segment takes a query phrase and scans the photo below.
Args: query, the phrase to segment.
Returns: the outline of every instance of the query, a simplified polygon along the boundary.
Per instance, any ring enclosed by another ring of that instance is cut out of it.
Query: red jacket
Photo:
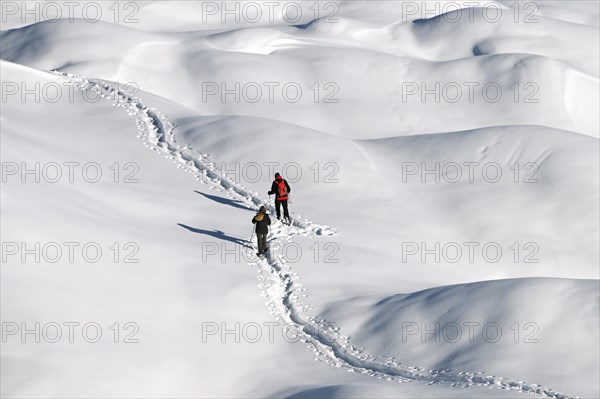
[[[283,201],[288,199],[288,195],[291,191],[290,187],[286,180],[280,176],[275,180],[273,181],[271,189],[268,193],[270,195],[275,194],[278,201]],[[285,193],[282,193],[282,188],[285,189]]]

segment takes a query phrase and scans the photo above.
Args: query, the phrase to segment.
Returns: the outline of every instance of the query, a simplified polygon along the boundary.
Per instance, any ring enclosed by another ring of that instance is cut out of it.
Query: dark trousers
[[[265,234],[257,233],[258,253],[260,254],[264,254],[266,250],[266,244],[267,234]]]
[[[280,209],[282,205],[283,207],[284,213],[284,217],[290,219],[290,218],[288,210],[288,200],[275,200],[277,218],[280,219],[281,214]]]

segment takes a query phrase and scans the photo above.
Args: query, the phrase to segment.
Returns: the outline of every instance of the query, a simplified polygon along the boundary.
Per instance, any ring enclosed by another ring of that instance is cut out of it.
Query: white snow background
[[[42,397],[313,398],[454,398],[599,397],[599,106],[600,3],[596,1],[515,1],[475,2],[350,1],[249,2],[153,1],[141,2],[2,2],[0,35],[2,188],[1,193],[1,396],[8,398]],[[292,187],[292,226],[276,222],[269,191],[274,171],[283,172]],[[258,260],[249,244],[253,216],[260,205],[267,204],[273,219],[268,257]],[[262,11],[262,18],[251,20],[244,7]],[[298,98],[282,89],[286,85],[302,89]],[[257,86],[263,96],[254,102]]]

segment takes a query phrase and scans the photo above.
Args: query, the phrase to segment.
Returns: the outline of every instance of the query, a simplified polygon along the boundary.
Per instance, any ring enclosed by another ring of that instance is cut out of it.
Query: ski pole
[[[255,230],[254,226],[253,224],[252,229],[251,236],[249,240],[250,245],[252,245],[252,241],[254,236]]]

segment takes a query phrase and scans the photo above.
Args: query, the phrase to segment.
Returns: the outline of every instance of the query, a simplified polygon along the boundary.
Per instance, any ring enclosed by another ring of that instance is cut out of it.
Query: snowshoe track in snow
[[[267,306],[275,319],[294,327],[300,341],[306,344],[315,353],[315,359],[352,373],[358,373],[395,382],[420,382],[427,385],[446,384],[455,387],[480,386],[532,394],[537,397],[561,399],[574,399],[579,397],[561,393],[540,385],[489,375],[482,372],[461,372],[453,370],[431,370],[403,364],[392,358],[374,356],[351,344],[348,337],[341,334],[338,327],[328,321],[302,315],[311,307],[302,303],[300,298],[306,296],[306,289],[298,283],[299,277],[291,268],[269,251],[266,257],[252,263],[258,270],[262,295],[268,299]],[[256,193],[250,192],[242,185],[222,175],[216,164],[210,161],[207,154],[201,154],[187,146],[178,145],[174,137],[175,125],[156,109],[148,108],[139,98],[131,96],[118,89],[114,83],[84,77],[69,73],[54,72],[69,84],[82,91],[90,90],[113,102],[114,106],[124,108],[130,116],[136,116],[139,135],[147,147],[172,160],[179,167],[194,175],[198,180],[210,184],[212,189],[226,191],[229,196],[245,203],[249,208],[256,209],[263,205],[273,213],[275,208]],[[290,240],[294,236],[336,235],[336,230],[330,227],[316,224],[307,219],[295,217],[291,226],[276,222],[270,240]]]

